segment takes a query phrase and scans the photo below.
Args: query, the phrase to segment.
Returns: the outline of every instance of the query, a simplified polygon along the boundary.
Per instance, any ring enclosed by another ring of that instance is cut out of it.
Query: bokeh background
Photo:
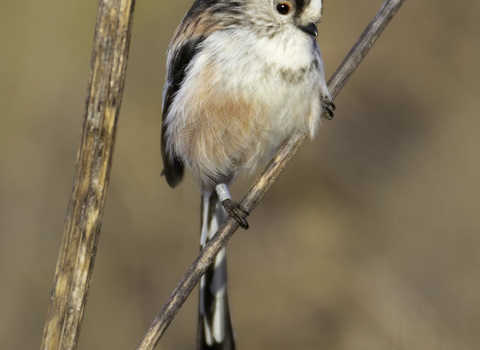
[[[324,123],[314,142],[306,143],[249,219],[252,229],[236,233],[228,245],[231,299],[239,349],[370,349],[480,349],[480,99],[480,1],[407,0],[336,100],[336,118]],[[3,0],[0,9],[0,342],[2,349],[37,349],[40,344],[68,200],[72,187],[76,154],[80,137],[97,5],[97,1]],[[173,192],[159,175],[162,169],[159,151],[160,115],[166,51],[170,36],[193,1],[137,0],[125,91],[99,249],[78,349],[134,349],[154,318],[198,252],[199,192],[191,177]],[[384,1],[380,0],[326,0],[324,16],[319,29],[327,76],[331,75]],[[195,349],[197,293],[196,289],[159,344],[158,349]],[[242,178],[232,187],[233,198],[240,198],[254,178]]]

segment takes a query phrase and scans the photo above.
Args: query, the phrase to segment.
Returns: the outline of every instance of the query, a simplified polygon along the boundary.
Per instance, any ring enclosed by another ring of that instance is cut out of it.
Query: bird
[[[161,152],[164,169],[162,173],[170,187],[175,188],[179,185],[187,168],[199,182],[201,195],[201,250],[205,246],[225,220],[228,213],[244,229],[248,229],[247,210],[231,199],[228,189],[240,173],[251,174],[260,163],[268,161],[287,138],[296,133],[308,133],[312,138],[317,130],[322,116],[331,120],[335,108],[327,88],[321,51],[315,38],[318,34],[317,24],[323,15],[323,0],[196,0],[175,31],[167,51],[167,73],[163,92]],[[200,281],[200,292],[197,349],[235,350],[235,334],[230,310],[227,284],[226,251],[224,247]]]

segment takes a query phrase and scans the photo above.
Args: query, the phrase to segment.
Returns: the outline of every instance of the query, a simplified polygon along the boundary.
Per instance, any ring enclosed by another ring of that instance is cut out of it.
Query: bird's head
[[[297,28],[310,35],[314,36],[318,35],[317,27],[316,25],[320,20],[323,10],[323,0],[246,0],[251,5],[250,9],[254,9],[254,13],[252,13],[253,19],[255,19],[267,28],[269,33],[281,32],[288,29]]]

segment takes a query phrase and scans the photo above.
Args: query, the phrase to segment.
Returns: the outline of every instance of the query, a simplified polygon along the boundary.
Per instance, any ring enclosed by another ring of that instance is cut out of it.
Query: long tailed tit
[[[248,228],[245,209],[231,200],[227,188],[241,172],[251,172],[259,163],[269,159],[286,138],[295,133],[309,133],[313,138],[322,115],[330,119],[334,108],[326,84],[321,53],[315,38],[323,7],[322,0],[196,0],[175,32],[167,53],[167,75],[164,90],[161,152],[164,166],[164,175],[172,189],[182,181],[185,167],[191,170],[200,180],[202,192],[202,246],[210,239],[225,219],[225,209],[244,229]],[[199,333],[199,349],[234,349],[234,336],[227,304],[225,251],[223,250],[201,282]]]

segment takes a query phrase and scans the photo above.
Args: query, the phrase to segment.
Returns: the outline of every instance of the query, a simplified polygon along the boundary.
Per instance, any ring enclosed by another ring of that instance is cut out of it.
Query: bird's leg
[[[218,184],[215,188],[217,194],[223,206],[228,214],[239,223],[240,227],[246,230],[249,226],[247,220],[244,218],[249,215],[248,211],[242,206],[237,203],[232,201],[226,185],[224,184]]]
[[[330,120],[333,118],[334,114],[333,112],[336,108],[335,104],[327,97],[325,97],[324,96],[322,106],[323,104],[323,112],[322,117],[328,120]]]

